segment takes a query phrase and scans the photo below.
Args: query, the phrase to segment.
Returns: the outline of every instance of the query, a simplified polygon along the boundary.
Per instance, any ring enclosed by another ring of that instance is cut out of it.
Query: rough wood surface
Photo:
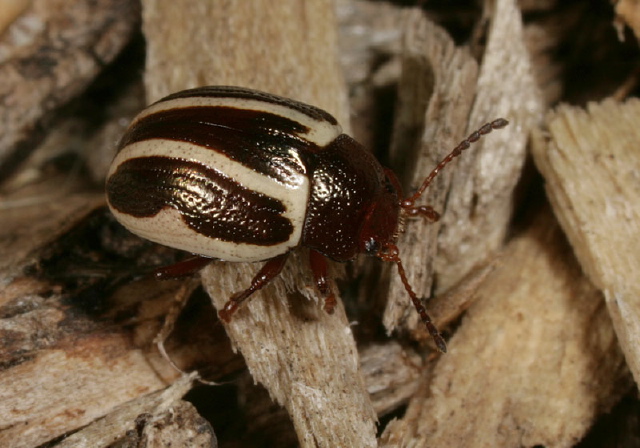
[[[503,447],[524,446],[570,447],[583,437],[597,415],[611,408],[631,382],[600,293],[582,273],[549,209],[544,208],[525,232],[509,244],[496,269],[476,292],[478,297],[449,343],[449,352],[439,360],[431,377],[425,376],[422,386],[410,404],[404,417],[389,424],[382,437],[381,446]]]
[[[8,27],[0,52],[0,126],[4,130],[0,135],[0,179],[14,168],[29,152],[43,136],[52,118],[50,114],[82,91],[107,62],[111,62],[129,40],[139,16],[135,4],[129,0],[101,0],[97,1],[79,0],[34,0],[28,9]],[[15,28],[15,40],[10,36]]]
[[[484,138],[476,144],[459,159],[451,181],[446,208],[441,224],[435,268],[437,291],[445,291],[465,276],[470,270],[487,262],[502,247],[514,210],[514,191],[519,180],[525,159],[527,142],[532,129],[539,123],[543,104],[541,94],[533,78],[529,55],[525,45],[521,15],[515,0],[498,0],[485,3],[485,14],[489,14],[487,40],[479,71],[474,103],[467,122],[466,135],[486,122],[501,117],[511,121],[509,126]]]
[[[196,375],[183,377],[164,390],[142,396],[118,407],[107,416],[96,420],[95,422],[61,441],[56,448],[93,448],[119,446],[126,447],[154,447],[161,448],[170,447],[217,448],[217,440],[209,423],[197,414],[192,405],[180,400],[191,388]]]
[[[195,1],[146,1],[143,5],[144,29],[148,44],[147,89],[150,102],[169,92],[198,85],[233,84],[265,90],[311,103],[328,110],[344,125],[348,124],[345,89],[337,62],[336,27],[332,1],[312,2],[287,1],[272,3],[229,1],[214,5]],[[326,315],[314,291],[303,252],[291,256],[283,274],[262,292],[255,294],[226,327],[235,347],[241,351],[255,380],[265,385],[272,397],[288,409],[299,437],[301,446],[375,446],[375,415],[360,373],[357,351],[343,307],[339,306],[334,315]],[[219,262],[203,270],[203,282],[216,307],[221,308],[232,294],[247,286],[259,268],[259,264],[236,264]]]
[[[458,143],[454,141],[464,135],[468,116],[475,92],[478,66],[467,50],[458,49],[445,31],[427,19],[421,12],[416,10],[407,15],[403,60],[403,72],[399,82],[398,102],[392,149],[393,165],[401,173],[406,173],[408,166],[411,170],[409,182],[403,182],[415,188],[442,158]],[[400,236],[398,243],[404,262],[409,268],[409,279],[419,297],[429,296],[431,291],[436,237],[440,228],[440,223],[429,224],[420,220],[406,223],[408,230]],[[415,311],[398,276],[391,272],[391,287],[384,318],[385,325],[390,331],[404,320],[409,328],[422,328],[419,317]],[[446,186],[451,177],[452,169],[439,176],[435,184],[420,202],[431,205],[437,210],[443,210]],[[386,270],[394,268],[389,265]]]
[[[174,281],[163,285],[164,293],[154,289],[153,284],[139,285],[137,293],[138,303],[105,304],[91,289],[70,293],[54,283],[27,277],[16,279],[0,292],[0,340],[2,348],[0,355],[0,446],[23,447],[37,446],[57,436],[74,430],[112,411],[114,407],[143,395],[163,388],[178,375],[165,364],[154,360],[144,347],[148,347],[159,328],[157,313],[166,312],[167,304],[173,300],[178,288]],[[132,316],[132,309],[137,311],[133,324],[140,325],[134,339],[128,329],[126,316]],[[100,315],[103,307],[120,317]],[[96,290],[107,289],[106,284],[98,284]],[[130,289],[124,297],[135,297]]]
[[[513,213],[513,195],[524,162],[527,137],[541,110],[542,104],[540,93],[534,82],[527,52],[524,46],[520,14],[513,0],[499,0],[491,12],[488,40],[479,71],[468,51],[457,49],[446,33],[417,12],[410,16],[406,27],[404,72],[400,84],[398,115],[394,143],[395,153],[414,146],[416,154],[395,156],[405,160],[405,167],[411,167],[409,185],[415,189],[436,164],[460,141],[483,124],[501,116],[512,122],[507,128],[493,133],[472,146],[455,162],[445,169],[420,202],[431,205],[443,215],[436,224],[408,221],[405,233],[399,238],[399,247],[411,281],[419,296],[429,297],[432,290],[443,292],[454,286],[472,270],[486,264],[502,245]],[[423,333],[421,324],[398,277],[392,274],[391,287],[384,322],[390,331],[401,322],[407,327]]]
[[[640,206],[637,174],[640,169],[638,146],[640,135],[637,124],[640,119],[640,100],[631,99],[624,103],[608,100],[601,103],[591,103],[584,109],[562,105],[549,115],[546,121],[547,133],[538,135],[534,149],[535,162],[545,178],[546,190],[558,218],[583,268],[595,284],[603,291],[618,338],[636,382],[640,382],[640,288],[637,283],[640,276]]]

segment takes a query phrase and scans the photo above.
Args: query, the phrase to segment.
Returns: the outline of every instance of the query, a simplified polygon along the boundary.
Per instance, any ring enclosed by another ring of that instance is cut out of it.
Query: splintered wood
[[[455,47],[450,37],[440,28],[427,20],[417,12],[409,17],[406,28],[403,75],[400,79],[398,113],[393,146],[396,150],[414,146],[416,154],[406,157],[405,165],[411,168],[409,187],[416,188],[441,159],[462,139],[485,123],[499,117],[506,117],[511,124],[474,144],[451,166],[443,170],[421,201],[443,213],[440,221],[433,224],[409,221],[406,232],[400,236],[399,245],[410,279],[419,296],[428,297],[437,279],[437,290],[443,292],[455,285],[472,270],[489,262],[502,245],[513,213],[513,194],[525,159],[528,134],[536,124],[542,109],[541,94],[534,81],[528,54],[524,48],[520,13],[513,0],[499,0],[491,16],[487,46],[479,68],[469,52]],[[401,321],[408,328],[422,332],[422,326],[397,275],[393,275],[384,321],[386,327],[392,331]]]
[[[541,210],[528,230],[509,245],[500,259],[500,265],[476,292],[478,299],[465,316],[460,327],[449,342],[449,352],[437,363],[431,378],[425,378],[422,388],[411,401],[404,418],[389,423],[382,437],[381,447],[423,446],[444,447],[503,447],[528,446],[570,447],[582,438],[597,416],[611,407],[620,397],[629,383],[628,374],[600,293],[582,274],[555,220],[548,210]]]
[[[148,68],[145,78],[149,99],[154,100],[167,93],[198,85],[236,85],[256,88],[311,103],[329,111],[342,123],[347,124],[349,116],[344,85],[336,57],[336,26],[332,1],[302,2],[295,0],[264,3],[252,2],[232,2],[222,5],[164,0],[146,2],[143,11],[144,27],[148,48]],[[297,432],[301,446],[376,446],[376,416],[365,387],[359,367],[357,348],[342,306],[331,316],[321,310],[320,299],[309,286],[313,284],[306,261],[302,261],[305,252],[290,257],[284,273],[269,286],[255,295],[225,326],[234,346],[242,353],[254,380],[264,385],[274,399],[288,410]],[[203,283],[218,310],[237,291],[248,286],[260,266],[254,263],[216,263],[203,270]],[[184,32],[185,24],[198,32],[197,42],[208,42],[207,50],[192,44],[194,35]],[[293,291],[302,291],[305,297]]]
[[[535,162],[545,178],[545,187],[556,214],[583,268],[595,285],[604,292],[608,309],[620,343],[636,382],[640,381],[640,289],[638,282],[640,275],[640,154],[638,144],[640,137],[640,100],[631,99],[622,104],[609,100],[598,104],[592,102],[585,110],[563,105],[549,115],[546,122],[546,133],[539,133],[535,139],[534,152]]]

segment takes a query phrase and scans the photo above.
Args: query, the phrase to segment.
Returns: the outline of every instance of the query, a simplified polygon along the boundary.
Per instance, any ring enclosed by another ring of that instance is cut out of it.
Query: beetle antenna
[[[465,139],[462,141],[443,159],[440,162],[425,179],[419,189],[410,197],[402,201],[402,207],[406,210],[411,210],[413,207],[415,202],[425,191],[440,171],[445,166],[464,151],[469,148],[471,144],[476,142],[483,136],[490,133],[493,130],[502,128],[508,125],[508,121],[506,119],[500,118],[484,125],[480,128],[472,133]]]
[[[421,318],[439,351],[443,353],[447,351],[446,343],[436,327],[433,323],[422,302],[413,290],[409,282],[403,265],[399,256],[399,251],[398,247],[392,244],[388,244],[383,250],[378,253],[378,257],[385,261],[392,262],[396,264],[401,280],[413,304]]]

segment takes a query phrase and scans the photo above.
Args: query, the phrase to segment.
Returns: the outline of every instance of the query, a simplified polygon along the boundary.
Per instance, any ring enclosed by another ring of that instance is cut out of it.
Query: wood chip
[[[454,286],[473,270],[487,264],[503,244],[514,208],[514,193],[525,159],[528,134],[536,123],[542,107],[541,94],[535,84],[525,46],[520,14],[513,0],[499,0],[493,10],[486,49],[479,70],[468,52],[454,47],[451,39],[440,29],[416,13],[408,20],[407,29],[405,67],[399,95],[400,101],[395,149],[418,148],[417,156],[402,154],[413,174],[409,184],[415,189],[442,158],[460,141],[483,124],[499,117],[508,119],[511,123],[507,128],[494,132],[471,147],[439,176],[420,203],[431,205],[443,215],[438,223],[408,222],[405,234],[400,237],[399,246],[411,282],[419,296],[429,297],[432,290],[443,292]],[[386,328],[391,330],[400,324],[416,331],[416,338],[425,333],[398,277],[394,275],[384,320]]]
[[[446,209],[441,222],[442,229],[438,237],[438,251],[435,263],[435,275],[437,279],[437,291],[445,291],[462,279],[471,269],[482,265],[492,258],[502,246],[514,211],[514,191],[519,180],[526,155],[526,149],[530,133],[540,120],[543,103],[541,93],[534,80],[527,50],[525,44],[520,12],[515,0],[500,0],[491,2],[487,41],[480,68],[472,111],[467,121],[466,135],[487,122],[500,117],[510,120],[509,126],[484,138],[468,150],[459,159],[451,182]]]
[[[477,66],[468,51],[456,48],[452,40],[444,30],[426,19],[421,11],[414,11],[407,16],[402,76],[399,83],[398,102],[392,154],[398,172],[402,173],[411,168],[409,186],[417,188],[440,160],[457,144],[456,140],[464,134],[475,91]],[[434,257],[436,249],[435,243],[441,223],[430,224],[417,220],[406,223],[407,229],[399,238],[398,245],[404,263],[408,268],[409,280],[419,297],[429,296],[432,286]],[[422,330],[422,324],[409,299],[399,276],[393,271],[384,320],[385,327],[391,332],[401,321],[409,328]],[[446,193],[446,184],[450,181],[452,173],[451,168],[438,178],[436,184],[419,203],[432,205],[436,210],[442,210]]]
[[[120,406],[107,416],[98,420],[55,445],[58,448],[97,448],[118,446],[153,447],[162,448],[172,446],[218,448],[216,436],[208,422],[199,416],[191,404],[180,400],[192,386],[195,374],[180,379],[167,389],[143,396]]]
[[[477,291],[478,299],[465,316],[460,327],[449,343],[449,352],[440,359],[433,372],[433,378],[425,377],[421,389],[411,402],[403,419],[390,422],[381,438],[381,446],[437,446],[492,447],[537,446],[570,447],[583,437],[597,416],[609,410],[629,387],[630,379],[600,293],[582,273],[549,209],[544,207],[524,234],[512,241],[501,258],[501,266],[493,272]]]
[[[636,382],[640,381],[640,288],[637,281],[640,276],[640,203],[638,199],[640,163],[637,144],[640,134],[637,124],[640,119],[640,100],[631,99],[624,103],[608,100],[601,103],[591,103],[584,109],[562,105],[549,115],[546,122],[547,132],[538,134],[534,146],[535,162],[546,180],[546,189],[556,214],[583,268],[592,280],[604,293],[609,311],[619,340]]]
[[[640,1],[636,0],[618,0],[615,4],[615,12],[617,16],[617,19],[628,25],[633,31],[637,39],[640,39]],[[622,31],[619,32],[622,36]]]
[[[135,4],[129,0],[33,0],[31,7],[5,31],[3,38],[11,40],[12,29],[16,27],[18,36],[10,45],[3,41],[0,71],[0,127],[4,130],[0,135],[0,179],[13,170],[29,153],[44,136],[55,110],[82,92],[107,63],[113,60],[130,38],[139,17]]]

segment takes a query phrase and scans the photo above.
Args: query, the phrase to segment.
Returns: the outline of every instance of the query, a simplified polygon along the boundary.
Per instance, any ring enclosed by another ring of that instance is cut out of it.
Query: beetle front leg
[[[250,286],[245,290],[234,294],[230,299],[218,313],[220,319],[228,323],[243,301],[244,301],[255,292],[263,288],[275,278],[282,270],[288,257],[288,253],[286,253],[275,257],[267,261],[260,270],[253,278]]]
[[[325,297],[324,310],[331,315],[334,311],[337,301],[334,293],[329,283],[328,268],[327,262],[325,256],[314,250],[310,250],[309,256],[310,264],[317,290]]]

